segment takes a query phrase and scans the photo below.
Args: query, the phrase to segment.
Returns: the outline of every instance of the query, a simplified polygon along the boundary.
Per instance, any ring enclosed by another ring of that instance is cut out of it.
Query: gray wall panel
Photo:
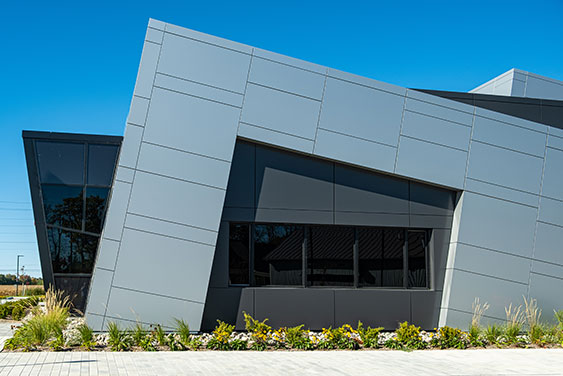
[[[325,75],[316,73],[276,62],[255,57],[252,62],[249,78],[249,82],[255,83],[318,100],[321,100],[324,87]]]
[[[546,143],[546,134],[520,127],[513,126],[509,124],[478,116],[476,115],[472,138],[484,142],[535,155],[539,157],[543,157]]]
[[[366,167],[385,172],[392,172],[393,170],[397,151],[396,147],[382,144],[344,135],[321,129],[318,130],[314,150],[314,154],[322,157]]]
[[[235,148],[230,170],[228,185],[229,188],[226,193],[225,204],[226,207],[232,206],[250,208],[255,208],[255,145],[244,142],[237,142]]]
[[[112,320],[111,317],[130,320],[132,326],[138,320],[145,323],[159,323],[169,328],[175,328],[175,322],[173,318],[182,319],[191,324],[190,327],[198,331],[200,325],[203,312],[204,304],[169,298],[165,297],[136,291],[126,290],[118,288],[112,288],[106,315],[105,325]],[[163,315],[163,307],[166,307],[167,315]]]
[[[131,289],[181,299],[204,303],[210,273],[212,264],[214,247],[209,245],[205,245],[131,229],[125,229],[120,249],[113,282],[113,286]],[[146,277],[152,274],[156,270],[166,270],[166,283],[155,283],[154,279]],[[143,264],[136,261],[140,259],[144,260]],[[189,283],[185,283],[188,277]]]
[[[272,130],[243,123],[239,123],[238,135],[243,138],[268,144],[286,148],[307,153],[312,153],[314,144],[315,141],[304,138],[298,137],[288,134],[279,132]]]
[[[380,142],[392,146],[396,146],[399,133],[404,102],[404,97],[335,79],[328,78],[326,84],[322,110],[319,127],[373,141]]]
[[[563,248],[562,244],[563,236],[563,227],[553,225],[544,223],[538,223],[537,226],[535,243],[534,256],[535,259],[563,265]],[[562,274],[560,278],[563,278]]]
[[[240,93],[244,93],[250,61],[250,55],[218,47],[195,40],[181,37],[166,33],[163,42],[158,71],[164,73],[193,81],[205,83],[209,85]]]
[[[535,194],[539,194],[543,164],[543,159],[538,157],[533,156],[477,142],[472,142],[468,166],[467,176],[475,179],[500,185],[506,187],[516,189]]]
[[[456,246],[455,261],[453,267],[459,269],[476,273],[484,274],[524,284],[528,284],[530,265],[530,261],[528,258],[520,257],[459,243]],[[510,267],[499,267],[502,265],[510,265]]]
[[[406,103],[405,104],[405,109],[414,112],[430,116],[465,125],[469,127],[472,125],[473,117],[473,107],[455,102],[412,90],[408,90]]]
[[[466,312],[472,312],[472,305],[476,297],[479,298],[481,303],[489,302],[490,307],[486,315],[499,319],[505,319],[505,313],[504,309],[511,304],[522,303],[522,296],[526,296],[527,292],[527,284],[522,284],[467,272],[460,270],[454,270],[452,282],[450,287],[451,291],[449,302],[449,308]],[[464,324],[466,328],[470,323],[470,321]]]
[[[256,154],[256,207],[262,209],[279,209],[322,210],[333,211],[333,165],[325,161],[301,158],[300,156],[262,147],[257,147]]]
[[[218,229],[220,217],[226,191],[218,189],[138,171],[133,186],[129,207],[129,213],[141,215],[211,230]]]
[[[469,146],[471,128],[460,124],[413,112],[405,111],[403,118],[403,122],[401,134],[415,138],[467,151]]]
[[[384,175],[378,175],[362,170],[337,164],[334,169],[334,179],[335,183],[334,200],[335,211],[352,212],[391,213],[400,213],[404,214],[409,212],[409,185],[408,181]]]
[[[304,138],[311,140],[315,140],[315,135],[321,103],[318,101],[249,83],[246,90],[245,99],[241,119],[242,122]]]
[[[563,226],[563,201],[555,200],[545,197],[540,197],[540,206],[538,220],[541,221],[561,226]]]
[[[563,300],[563,279],[559,278],[554,278],[547,276],[532,273],[530,277],[530,289],[529,294],[530,298],[536,299],[538,302],[538,307],[543,311],[542,319],[550,323],[556,324],[553,315],[553,310],[561,310],[561,303]]]
[[[414,291],[410,293],[411,305],[411,322],[423,328],[434,328],[438,326],[440,307],[442,292],[440,291]]]
[[[525,257],[531,257],[535,228],[537,209],[505,201],[465,192],[461,222],[458,237],[460,242],[497,250]]]
[[[227,183],[227,178],[230,168],[230,163],[223,161],[159,146],[151,144],[142,143],[137,168],[138,170],[145,171],[193,182],[204,184],[223,189],[226,189]]]
[[[194,153],[231,161],[237,125],[241,109],[157,88],[153,93],[143,140],[157,144]],[[163,124],[167,125],[164,132],[162,128]]]
[[[407,321],[411,321],[411,312],[410,291],[391,291],[368,289],[359,289],[357,290],[334,290],[334,305],[335,325],[339,326],[346,323],[354,325],[359,320],[365,324],[373,327],[381,326],[388,330],[392,330],[398,327],[400,322]]]
[[[546,152],[542,190],[542,195],[556,199],[563,200],[563,174],[560,173],[563,171],[563,151],[550,148],[546,148]]]
[[[401,136],[395,171],[398,174],[458,189],[463,187],[464,174],[467,157],[466,152],[431,143],[425,142],[402,136]]]
[[[334,321],[335,304],[334,291],[321,289],[294,289],[258,288],[254,290],[255,292],[255,318],[261,320],[268,318],[268,324],[274,327],[287,326],[296,326],[302,324],[307,328],[314,330],[319,330],[333,325]]]

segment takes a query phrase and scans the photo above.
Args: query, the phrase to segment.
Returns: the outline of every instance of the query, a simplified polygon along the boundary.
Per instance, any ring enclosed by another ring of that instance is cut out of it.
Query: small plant
[[[157,324],[152,331],[152,335],[155,337],[157,341],[160,346],[166,346],[168,343],[166,334],[160,324]]]
[[[557,326],[559,330],[563,330],[563,310],[554,310],[554,317],[557,323]]]
[[[24,316],[25,315],[25,311],[23,307],[20,305],[16,305],[13,309],[11,313],[12,319],[17,321],[21,320]]]
[[[46,291],[45,296],[45,307],[47,312],[60,308],[70,309],[71,305],[71,299],[64,291],[60,290],[55,290],[53,286],[50,286],[48,290]]]
[[[86,324],[84,323],[80,325],[77,329],[80,335],[81,346],[86,350],[90,350],[96,346],[96,343],[94,339],[94,334],[92,328],[91,328]]]
[[[54,351],[59,351],[63,350],[65,342],[64,339],[62,332],[60,333],[58,333],[54,339],[49,342],[49,347]]]
[[[526,299],[526,297],[523,297],[525,306],[524,314],[526,325],[528,329],[528,335],[531,342],[535,344],[539,344],[542,338],[544,330],[541,326],[540,321],[542,311],[537,306],[537,301],[534,299]]]
[[[253,318],[245,312],[243,312],[245,323],[246,329],[251,336],[252,342],[252,350],[265,350],[267,346],[268,337],[270,332],[272,328],[266,324],[267,319],[260,321]]]
[[[130,346],[130,338],[126,332],[120,329],[118,325],[114,322],[108,322],[108,344],[112,351],[124,351],[129,350]]]
[[[285,339],[285,342],[289,348],[296,349],[305,350],[309,350],[315,348],[309,337],[303,328],[304,325],[300,325],[293,327],[285,328],[281,331],[277,331],[276,338],[280,337],[281,340]]]
[[[372,328],[368,326],[367,328],[362,325],[364,324],[360,321],[358,321],[357,331],[363,344],[363,348],[376,348],[379,346],[378,343],[379,335],[383,327]]]
[[[176,329],[181,343],[184,347],[188,348],[190,345],[191,336],[189,326],[184,320],[180,319],[175,319],[176,325]]]
[[[472,346],[478,347],[485,346],[481,338],[482,329],[481,328],[481,319],[484,314],[490,307],[487,302],[481,304],[479,299],[480,298],[476,297],[472,305],[473,314],[471,322],[468,333],[469,341]]]
[[[464,334],[460,329],[445,326],[438,329],[437,333],[431,341],[431,345],[434,347],[437,347],[441,349],[454,348],[459,349],[463,349],[467,348],[468,342]]]
[[[346,324],[338,328],[334,328],[329,327],[328,329],[324,328],[322,332],[324,339],[319,342],[318,347],[321,349],[355,349],[359,348],[359,344],[356,339],[357,331],[353,329],[350,325]]]
[[[488,325],[485,331],[484,336],[488,343],[497,345],[501,342],[503,334],[503,331],[501,327],[496,325],[497,324],[490,324],[492,325]]]
[[[396,331],[396,341],[403,347],[407,349],[423,349],[426,347],[426,343],[423,340],[420,334],[420,328],[406,322],[401,323],[399,327]]]
[[[213,337],[209,340],[207,344],[207,348],[215,350],[230,350],[229,340],[234,330],[234,325],[230,325],[223,321],[217,320],[218,324],[212,333]]]
[[[141,323],[137,322],[131,331],[131,335],[132,341],[135,346],[141,346],[141,342],[148,336],[148,332],[145,329]]]
[[[147,335],[146,335],[138,342],[138,346],[140,346],[143,351],[156,351],[156,348],[153,343],[152,338],[151,336]]]
[[[520,306],[514,308],[511,303],[508,308],[505,308],[506,318],[506,323],[504,333],[507,343],[512,344],[518,342],[518,338],[517,338],[520,333],[525,319],[521,311],[522,307]]]

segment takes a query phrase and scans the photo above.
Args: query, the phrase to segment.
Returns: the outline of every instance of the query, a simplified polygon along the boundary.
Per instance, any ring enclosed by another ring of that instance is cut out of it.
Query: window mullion
[[[406,228],[404,231],[403,258],[403,286],[405,289],[408,288],[408,231]]]

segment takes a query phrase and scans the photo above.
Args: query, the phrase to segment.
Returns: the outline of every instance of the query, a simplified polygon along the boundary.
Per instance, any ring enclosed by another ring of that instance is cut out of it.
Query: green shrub
[[[556,321],[558,329],[563,331],[563,310],[554,310],[554,317]]]
[[[112,351],[124,351],[129,350],[131,344],[131,340],[129,336],[126,331],[120,329],[118,325],[114,322],[108,322],[108,344]]]
[[[426,347],[426,343],[423,340],[420,333],[420,328],[406,322],[401,323],[399,327],[395,332],[396,334],[396,338],[395,340],[400,347],[408,349],[423,349]],[[393,346],[393,344],[387,344],[386,342],[386,346]]]
[[[378,343],[379,335],[383,327],[372,328],[368,326],[367,328],[362,325],[364,324],[360,321],[358,321],[357,331],[359,335],[362,342],[364,348],[376,348],[379,346]]]
[[[24,296],[41,296],[45,295],[45,292],[43,288],[39,287],[34,287],[36,288],[27,288],[25,292]]]
[[[468,344],[464,334],[460,329],[445,326],[438,329],[437,333],[431,341],[431,345],[438,348],[443,349],[452,348],[461,349],[466,349]]]
[[[471,346],[477,347],[481,347],[485,346],[485,344],[481,337],[481,335],[482,331],[480,327],[474,325],[470,325],[468,333],[468,339]]]
[[[262,350],[266,349],[267,345],[268,338],[272,328],[266,324],[267,318],[262,321],[253,318],[245,312],[243,312],[245,322],[245,326],[253,341],[252,346],[252,350]]]
[[[234,325],[230,325],[223,321],[217,320],[218,324],[212,333],[213,337],[208,341],[207,346],[208,349],[219,350],[230,350],[231,348],[229,342],[230,337],[234,330]]]
[[[303,330],[303,325],[299,326],[284,328],[280,331],[276,331],[276,339],[280,336],[284,338],[285,342],[289,348],[303,350],[310,350],[314,348],[314,346],[305,330]]]
[[[502,341],[503,331],[501,327],[496,325],[497,324],[491,324],[493,325],[488,325],[484,333],[484,337],[488,343],[498,345]]]
[[[324,339],[319,342],[318,348],[323,349],[355,349],[359,348],[359,344],[353,335],[357,334],[357,331],[353,329],[350,325],[346,324],[338,328],[334,328],[330,327],[328,329],[324,328],[322,332]]]
[[[191,336],[189,326],[184,320],[179,319],[175,319],[176,325],[176,329],[181,343],[184,347],[188,348],[190,345]]]
[[[141,346],[141,342],[148,336],[148,332],[144,328],[142,324],[138,322],[137,322],[131,331],[131,333],[132,343],[136,346]]]
[[[165,332],[159,323],[152,329],[151,334],[157,341],[160,346],[164,346],[168,345],[167,337]]]
[[[84,323],[79,326],[78,327],[77,329],[80,335],[81,346],[85,348],[86,350],[90,350],[97,345],[94,339],[94,334],[92,328],[91,328],[86,324]]]
[[[12,319],[18,321],[22,319],[25,315],[25,311],[24,309],[21,305],[17,305],[13,307],[11,314]]]

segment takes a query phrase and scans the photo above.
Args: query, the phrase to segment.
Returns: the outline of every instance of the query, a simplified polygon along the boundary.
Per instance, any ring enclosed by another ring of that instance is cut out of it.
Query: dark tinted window
[[[426,258],[426,233],[422,231],[408,231],[408,287],[427,287]]]
[[[54,273],[91,273],[96,253],[98,238],[93,236],[86,235],[55,228],[48,228],[48,237],[52,263]]]
[[[109,193],[109,188],[87,187],[86,190],[86,203],[85,226],[85,231],[96,233],[101,233],[103,225],[108,193]]]
[[[83,187],[74,187],[59,185],[42,185],[43,202],[45,211],[46,223],[56,225],[63,227],[80,230],[82,229],[83,205]]]
[[[113,145],[101,145],[89,144],[87,184],[92,185],[111,186],[117,155],[118,147]]]
[[[255,225],[254,268],[254,282],[256,286],[271,285],[302,285],[302,254],[303,230],[301,226],[289,225],[259,225]]]
[[[80,185],[84,184],[84,145],[79,143],[51,142],[47,141],[36,141],[36,147],[39,169],[41,183],[66,184],[72,185],[75,184]]]
[[[308,259],[308,280],[310,285],[315,286],[349,286],[353,285],[353,256],[354,234],[353,228],[332,226],[312,226],[310,229]]]
[[[383,229],[379,228],[358,228],[359,254],[359,284],[362,286],[369,286],[378,287],[382,286],[382,269],[383,265],[382,261],[383,241]]]
[[[249,284],[249,238],[250,232],[248,224],[239,224],[231,223],[229,231],[229,284]]]
[[[403,254],[403,249],[405,238],[403,229],[383,229],[383,250],[382,287],[404,287]]]

